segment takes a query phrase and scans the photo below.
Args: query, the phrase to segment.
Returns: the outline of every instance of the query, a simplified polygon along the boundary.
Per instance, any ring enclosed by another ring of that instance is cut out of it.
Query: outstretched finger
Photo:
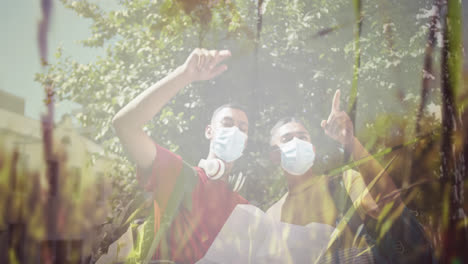
[[[332,107],[331,111],[332,113],[336,113],[340,111],[340,91],[341,90],[337,89],[334,95],[332,103]]]

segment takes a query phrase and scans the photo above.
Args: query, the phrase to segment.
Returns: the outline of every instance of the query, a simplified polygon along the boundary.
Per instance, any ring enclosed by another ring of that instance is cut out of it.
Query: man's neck
[[[316,176],[310,169],[309,171],[302,175],[291,175],[286,172],[284,172],[287,180],[288,188],[289,193],[297,193],[309,188],[311,186],[318,181],[322,177],[316,177]]]

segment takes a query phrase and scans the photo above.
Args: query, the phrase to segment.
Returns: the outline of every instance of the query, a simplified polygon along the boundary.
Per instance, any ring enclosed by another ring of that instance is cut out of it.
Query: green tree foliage
[[[160,143],[178,152],[193,164],[206,154],[207,142],[203,140],[203,130],[213,109],[226,101],[237,101],[256,111],[250,113],[257,129],[251,136],[251,152],[246,158],[248,164],[255,164],[265,156],[258,152],[268,141],[268,130],[277,119],[286,115],[297,115],[305,119],[317,140],[324,137],[318,125],[328,110],[328,104],[335,89],[342,89],[346,101],[351,87],[354,59],[353,25],[356,21],[350,1],[264,1],[261,10],[263,21],[260,35],[258,54],[255,54],[257,7],[255,2],[242,0],[236,1],[121,1],[121,9],[106,12],[92,1],[73,1],[61,0],[63,4],[93,22],[91,36],[82,42],[84,46],[104,48],[107,54],[88,64],[82,64],[62,50],[57,51],[58,63],[49,66],[47,74],[37,76],[38,81],[45,82],[48,78],[54,82],[59,100],[71,100],[82,105],[82,112],[76,115],[82,126],[95,128],[89,135],[115,153],[123,153],[110,125],[110,120],[117,111],[142,91],[180,64],[194,47],[229,48],[234,55],[229,64],[229,71],[214,81],[196,84],[180,93],[145,129]],[[419,1],[409,5],[392,5],[382,1],[374,5],[362,4],[361,63],[358,95],[362,101],[358,107],[356,130],[361,130],[379,114],[390,111],[399,114],[414,110],[421,73],[421,58],[429,20],[425,15],[431,7],[430,1]],[[270,176],[249,174],[249,181],[262,181]],[[328,144],[332,154],[337,147],[326,140]],[[265,201],[258,190],[260,206]]]

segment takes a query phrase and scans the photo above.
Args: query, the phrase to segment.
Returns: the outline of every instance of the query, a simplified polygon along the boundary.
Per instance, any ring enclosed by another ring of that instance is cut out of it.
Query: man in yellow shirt
[[[376,222],[383,207],[389,205],[394,212],[400,213],[406,210],[398,194],[390,200],[383,198],[395,193],[396,188],[391,178],[384,172],[371,190],[365,189],[383,170],[382,166],[373,158],[369,154],[353,133],[353,125],[349,117],[345,112],[340,110],[340,93],[338,89],[334,96],[330,115],[328,119],[322,121],[321,125],[326,135],[342,144],[354,160],[370,157],[368,161],[361,164],[356,168],[360,171],[350,170],[346,171],[341,175],[328,176],[315,174],[313,168],[315,157],[315,148],[311,142],[310,134],[299,120],[293,117],[282,119],[271,130],[271,146],[278,147],[277,156],[287,181],[288,192],[266,212],[271,216],[283,222],[305,226],[311,223],[321,223],[336,227],[342,221],[348,207],[354,206],[357,214],[346,220],[347,225],[342,225],[335,230],[338,238],[328,251],[331,255],[325,255],[321,262],[336,261],[343,263],[367,263],[387,261],[394,262],[394,254],[389,258],[380,252],[370,249],[376,241],[369,238],[368,225]],[[399,244],[404,247],[402,240],[393,236],[390,243],[392,247]],[[383,251],[393,251],[387,248]]]

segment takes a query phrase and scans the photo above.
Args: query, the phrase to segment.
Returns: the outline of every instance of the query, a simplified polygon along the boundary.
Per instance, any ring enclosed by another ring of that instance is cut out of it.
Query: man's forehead
[[[290,122],[283,125],[277,129],[276,135],[281,136],[292,133],[300,133],[309,134],[309,133],[304,127],[302,124],[295,122]]]
[[[234,108],[226,107],[225,107],[218,112],[215,117],[215,120],[218,121],[222,120],[226,118],[230,118],[236,121],[241,122],[248,124],[248,119],[246,113],[242,110]]]

